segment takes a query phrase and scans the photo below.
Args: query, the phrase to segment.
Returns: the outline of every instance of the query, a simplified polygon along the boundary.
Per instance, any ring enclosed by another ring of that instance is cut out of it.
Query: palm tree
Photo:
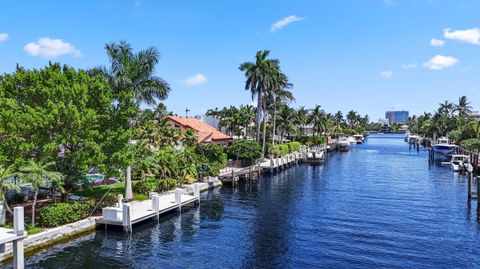
[[[111,66],[107,73],[107,78],[111,87],[114,92],[124,92],[131,94],[132,100],[137,108],[143,102],[149,105],[154,105],[157,100],[162,100],[166,99],[170,90],[168,83],[159,77],[154,75],[155,67],[159,61],[160,55],[156,48],[153,47],[134,53],[131,45],[121,40],[119,43],[109,43],[105,47]],[[131,166],[129,165],[126,170],[125,187],[125,199],[130,201],[133,197],[131,178]],[[132,118],[130,124],[133,124]]]
[[[450,113],[454,111],[454,104],[446,100],[446,101],[443,102],[445,103],[441,103],[439,104],[438,113],[449,116],[447,115],[451,114]]]
[[[256,125],[256,139],[259,143],[260,139],[260,130],[261,116],[263,111],[264,103],[264,96],[271,85],[272,67],[278,67],[280,62],[276,59],[267,59],[270,53],[269,49],[256,52],[255,62],[245,62],[240,65],[239,69],[245,73],[246,81],[245,86],[245,90],[250,90],[252,97],[252,101],[257,96]],[[263,117],[266,118],[266,113],[263,113]]]
[[[464,117],[470,115],[472,107],[471,107],[469,102],[467,101],[467,97],[465,96],[461,96],[459,99],[458,103],[459,104],[455,105],[455,111],[457,111],[459,116]]]
[[[279,116],[278,121],[278,127],[281,133],[280,138],[280,143],[283,143],[283,138],[285,133],[289,136],[293,133],[298,131],[298,128],[296,124],[297,120],[297,116],[298,116],[295,110],[291,108],[286,104],[282,104],[280,108]]]
[[[300,131],[301,135],[304,135],[304,127],[308,122],[308,118],[309,110],[304,107],[306,106],[301,106],[297,111],[297,115],[296,120],[297,118],[297,123],[299,126]]]
[[[63,177],[61,173],[49,170],[49,168],[55,164],[52,162],[46,163],[38,162],[31,160],[19,169],[18,175],[20,180],[31,184],[34,191],[34,199],[32,205],[32,226],[35,226],[35,210],[37,199],[38,194],[40,187],[47,185],[47,181],[61,181]]]
[[[5,215],[5,208],[12,215],[12,211],[8,205],[8,204],[5,193],[9,190],[14,189],[18,189],[18,186],[16,185],[12,182],[6,181],[11,178],[15,177],[14,166],[15,165],[3,166],[5,165],[0,165],[0,200],[2,204],[2,208],[0,216],[0,225],[4,225],[6,220]]]
[[[316,105],[314,109],[312,109],[309,115],[308,122],[313,125],[313,134],[315,135],[320,134],[327,129],[327,120],[325,112],[322,110],[320,105]]]
[[[285,74],[284,74],[279,70],[277,70],[273,80],[272,87],[270,92],[273,98],[273,111],[274,109],[273,118],[272,145],[274,145],[275,141],[276,129],[277,107],[284,102],[289,102],[294,100],[293,94],[289,90],[294,84],[289,83],[287,78]],[[282,139],[283,141],[283,136]]]

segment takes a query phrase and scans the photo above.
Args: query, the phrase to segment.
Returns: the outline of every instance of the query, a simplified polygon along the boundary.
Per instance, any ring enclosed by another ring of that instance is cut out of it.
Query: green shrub
[[[227,154],[225,153],[225,149],[221,146],[216,144],[210,143],[208,144],[199,144],[196,148],[196,152],[199,154],[204,156],[211,163],[218,163],[224,166],[227,164]]]
[[[302,143],[298,142],[294,141],[296,142],[291,142],[289,143],[290,151],[290,152],[294,152],[300,150],[301,144]]]
[[[153,190],[154,189],[151,183],[150,184],[150,180],[142,180],[134,183],[132,187],[132,191],[136,193],[145,194]]]
[[[238,160],[236,159],[251,161],[256,159],[260,157],[261,155],[261,147],[257,142],[249,140],[241,140],[234,143],[227,148],[227,154],[229,159]]]
[[[95,206],[95,201],[93,200],[89,200],[81,202],[73,202],[59,203],[48,205],[40,209],[39,212],[40,225],[44,227],[56,227],[65,224],[77,221],[85,218],[89,216],[92,212]]]
[[[177,186],[179,181],[176,179],[172,178],[168,178],[166,179],[160,179],[158,182],[157,187],[157,191],[165,191],[173,189]]]
[[[469,139],[461,141],[460,146],[468,150],[476,151],[480,150],[480,139],[472,138],[473,139]]]
[[[327,138],[323,136],[299,136],[301,137],[297,137],[296,140],[305,145],[319,145],[327,143]]]

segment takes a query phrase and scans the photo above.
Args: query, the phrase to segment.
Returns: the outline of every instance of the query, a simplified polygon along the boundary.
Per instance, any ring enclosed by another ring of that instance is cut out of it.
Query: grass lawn
[[[101,199],[105,193],[107,193],[109,189],[111,189],[109,193],[114,195],[123,194],[124,192],[124,186],[125,186],[123,182],[119,182],[111,185],[93,186],[86,187],[81,190],[75,191],[74,194],[84,197],[91,197],[97,199]]]
[[[81,190],[75,191],[74,194],[84,197],[94,198],[97,200],[101,199],[108,191],[111,187],[109,194],[117,195],[120,194],[124,194],[124,182],[120,182],[110,185],[94,186],[86,187]],[[146,194],[134,193],[134,200],[136,200],[143,201],[148,199],[148,195]]]
[[[25,231],[29,234],[27,235],[32,235],[43,231],[44,229],[44,228],[36,226],[34,227],[30,226],[32,225],[26,224],[25,225]],[[12,229],[13,229],[13,223],[6,223],[3,227],[5,228]]]

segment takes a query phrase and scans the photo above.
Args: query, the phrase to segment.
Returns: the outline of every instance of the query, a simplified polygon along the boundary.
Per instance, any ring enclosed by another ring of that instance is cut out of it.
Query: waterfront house
[[[230,144],[233,140],[232,136],[227,135],[210,125],[196,118],[188,117],[168,116],[167,120],[169,124],[176,128],[180,128],[186,130],[192,130],[195,132],[198,142],[203,143],[214,143],[224,145]]]

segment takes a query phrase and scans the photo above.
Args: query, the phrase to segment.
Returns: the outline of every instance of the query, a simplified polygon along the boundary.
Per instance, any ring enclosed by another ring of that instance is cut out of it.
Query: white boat
[[[461,171],[463,169],[467,172],[473,172],[473,167],[470,161],[470,157],[467,155],[452,155],[452,158],[450,162],[452,170],[455,172]]]
[[[346,138],[343,137],[338,139],[337,144],[339,151],[348,151],[350,146],[350,143],[347,138]]]
[[[347,140],[351,145],[355,145],[357,144],[357,140],[352,136],[349,136],[347,139]]]
[[[363,144],[364,140],[364,136],[359,134],[355,134],[357,135],[353,135],[353,137],[356,141],[357,144]]]
[[[437,138],[437,143],[432,146],[435,156],[435,158],[448,158],[452,156],[457,146],[453,144],[450,144],[450,140],[447,138],[439,138],[438,140]]]

